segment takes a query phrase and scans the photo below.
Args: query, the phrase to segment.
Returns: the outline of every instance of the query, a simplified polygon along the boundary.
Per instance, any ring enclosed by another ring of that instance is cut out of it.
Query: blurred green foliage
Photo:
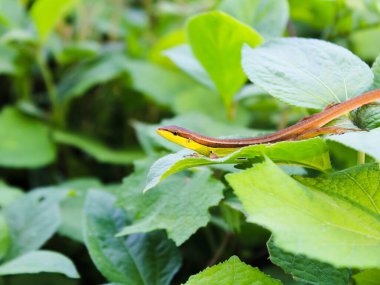
[[[210,170],[187,170],[172,177],[145,196],[140,192],[145,188],[149,165],[162,155],[178,150],[176,146],[158,137],[154,131],[156,126],[173,123],[213,136],[252,136],[283,128],[314,112],[306,107],[323,107],[307,104],[286,105],[246,79],[256,76],[243,72],[241,50],[243,44],[248,43],[252,48],[275,37],[311,37],[331,42],[350,50],[370,66],[378,58],[372,69],[375,79],[371,88],[379,88],[380,38],[380,4],[378,0],[189,0],[0,0],[0,285],[41,284],[158,284],[184,284],[190,276],[233,255],[238,255],[247,263],[260,268],[287,284],[295,284],[286,273],[273,267],[266,248],[267,230],[245,222],[246,212],[224,179],[224,174],[240,171],[232,165],[214,165]],[[304,143],[318,145],[322,151],[312,149],[310,159],[301,166],[326,163],[315,170],[300,168],[284,168],[288,175],[299,172],[314,178],[319,170],[346,169],[357,164],[357,150],[368,152],[367,161],[380,160],[379,148],[375,144],[363,145],[361,134],[355,134],[348,139],[337,139],[326,144],[321,140]],[[279,283],[233,257],[223,264],[219,265],[188,281],[216,278],[231,264],[243,272],[274,284]],[[333,266],[284,251],[272,243],[271,252],[278,251],[275,263],[297,277],[304,277],[309,271],[293,274],[291,269],[281,264],[290,257],[312,265],[312,274],[318,268],[335,272]],[[379,124],[378,106],[372,105],[353,113],[353,122],[364,128],[377,128]],[[377,279],[378,270],[364,270],[353,277],[359,285],[366,285],[366,278]],[[326,60],[323,72],[333,85],[334,79],[329,74],[336,62],[345,62],[339,57]],[[364,91],[371,78],[362,76],[349,82]],[[349,268],[338,271],[343,282],[351,278]],[[239,166],[246,169],[263,160],[255,159]],[[280,162],[289,163],[288,148],[277,150],[287,157]],[[285,60],[300,55],[293,50],[284,55]],[[114,236],[124,229],[130,235],[119,238]],[[327,149],[332,159],[332,169],[329,164]],[[193,159],[180,157],[185,164]],[[265,60],[256,64],[265,68]],[[366,139],[373,142],[373,133]],[[363,67],[363,75],[370,70]],[[170,166],[166,163],[160,170]]]

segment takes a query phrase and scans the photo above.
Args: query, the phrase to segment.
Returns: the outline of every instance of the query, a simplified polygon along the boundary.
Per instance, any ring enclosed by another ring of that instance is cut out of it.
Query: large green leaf
[[[45,42],[51,32],[59,20],[60,21],[70,10],[70,9],[80,2],[79,0],[53,0],[55,1],[47,0],[37,0],[33,5],[30,12],[32,18],[34,22],[41,42]]]
[[[210,267],[199,273],[190,277],[190,279],[183,285],[246,285],[250,284],[259,285],[281,285],[282,283],[278,280],[272,278],[268,276],[263,273],[258,269],[250,266],[241,261],[238,257],[234,256],[226,261],[214,266]]]
[[[233,97],[239,90],[245,82],[246,78],[241,66],[241,49],[244,43],[254,47],[262,42],[262,37],[254,30],[248,26],[221,12],[215,11],[195,16],[187,23],[187,32],[188,40],[194,54],[206,70],[213,81],[229,112],[231,111]]]
[[[7,253],[10,245],[10,239],[8,226],[6,221],[1,213],[0,214],[0,261],[2,260]]]
[[[151,161],[147,161],[142,165],[138,165],[136,172],[124,180],[123,185],[120,190],[120,199],[123,206],[126,210],[134,216],[134,221],[120,232],[118,236],[134,233],[147,232],[158,229],[164,229],[168,232],[168,237],[174,240],[177,245],[181,244],[185,241],[200,228],[206,226],[211,217],[207,210],[212,206],[216,206],[223,197],[222,191],[224,187],[223,184],[211,177],[211,172],[207,170],[196,172],[193,176],[183,175],[178,175],[172,177],[148,193],[143,193],[143,189],[145,185],[147,171]]]
[[[72,261],[65,256],[59,253],[45,250],[38,251],[33,251],[20,256],[10,261],[0,265],[0,276],[3,275],[28,274],[45,272],[60,273],[65,275],[71,278],[79,278],[79,275]]]
[[[26,116],[22,114],[12,107],[6,107],[0,114],[0,165],[7,167],[26,167],[31,168],[40,167],[52,162],[55,158],[56,153],[55,146],[49,137],[49,128],[40,122]]]
[[[162,285],[169,284],[174,275],[179,269],[181,262],[181,258],[178,251],[172,242],[166,239],[162,233],[158,232],[146,234],[131,235],[127,237],[118,238],[114,236],[125,224],[128,219],[126,213],[121,209],[114,207],[115,198],[111,194],[100,191],[90,191],[87,197],[85,207],[85,242],[93,261],[102,274],[110,281],[115,283],[140,285],[152,285],[150,284]]]
[[[368,154],[375,158],[375,159],[380,160],[380,149],[378,143],[380,139],[380,128],[377,128],[367,132],[351,132],[340,135],[329,136],[329,140],[332,140],[340,143],[354,149]]]
[[[316,178],[296,177],[297,180],[308,187],[317,189],[326,193],[332,196],[335,195],[342,197],[348,200],[352,203],[361,206],[365,209],[380,217],[380,169],[379,164],[375,163],[371,164],[360,165],[340,171],[338,171],[328,175],[323,175]]]
[[[226,175],[227,180],[242,203],[244,208],[249,213],[248,220],[266,227],[272,231],[275,245],[286,251],[296,254],[303,254],[314,259],[330,263],[338,267],[347,267],[370,268],[380,266],[380,216],[375,215],[359,205],[354,204],[345,199],[322,192],[313,190],[292,179],[267,158],[266,161],[243,172]]]
[[[336,268],[329,264],[312,259],[310,259],[303,255],[296,255],[285,251],[275,245],[272,239],[268,243],[268,248],[270,255],[270,260],[275,264],[281,267],[285,272],[289,273],[297,280],[303,281],[307,284],[320,285],[345,285],[349,284],[351,274],[349,269],[340,268]]]
[[[284,0],[242,0],[238,1],[232,0],[223,0],[219,6],[219,9],[229,14],[235,18],[251,26],[266,38],[281,36],[283,33],[287,24],[289,13],[288,1]]]
[[[339,46],[321,40],[296,38],[270,40],[259,47],[254,49],[246,45],[243,49],[242,56],[242,65],[250,80],[270,94],[281,100],[293,105],[318,109],[323,109],[327,104],[341,102],[359,95],[371,85],[373,78],[373,74],[368,66],[356,56],[349,51]]]
[[[56,142],[76,147],[82,150],[92,156],[100,162],[118,164],[129,164],[138,159],[145,157],[142,151],[136,149],[128,150],[115,150],[108,147],[96,140],[82,136],[81,135],[59,130],[55,130],[53,133],[53,138]]]
[[[292,142],[281,142],[273,144],[261,144],[249,146],[240,149],[225,157],[215,159],[202,156],[197,157],[191,156],[195,151],[187,150],[183,150],[176,153],[165,156],[158,160],[153,164],[149,173],[146,186],[145,191],[153,187],[170,175],[177,172],[193,167],[205,165],[224,164],[243,164],[247,165],[254,163],[256,158],[262,157],[264,154],[277,163],[288,164],[312,168],[322,171],[327,170],[331,168],[327,146],[322,139],[318,138]]]
[[[49,195],[49,191],[34,191],[29,194],[23,196],[15,201],[7,207],[5,209],[3,213],[8,224],[11,238],[11,246],[6,258],[9,260],[39,248],[41,246],[57,231],[60,223],[60,216],[57,195]],[[52,188],[50,192],[55,190],[57,191],[60,189]]]

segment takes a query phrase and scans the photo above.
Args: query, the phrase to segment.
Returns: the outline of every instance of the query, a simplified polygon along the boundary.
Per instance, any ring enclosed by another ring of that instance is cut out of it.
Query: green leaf
[[[17,55],[16,51],[12,48],[8,46],[1,44],[0,45],[0,74],[8,74],[12,75],[16,73],[17,73],[17,68],[16,59]]]
[[[296,38],[270,40],[257,48],[253,49],[246,45],[243,49],[242,56],[242,63],[244,70],[251,81],[275,97],[287,103],[298,106],[320,109],[331,103],[338,103],[354,97],[368,89],[373,79],[373,75],[369,67],[356,56],[349,51],[339,46],[321,40]]]
[[[53,0],[55,1],[47,0],[37,0],[33,5],[30,11],[30,13],[36,27],[40,40],[40,42],[44,43],[57,23],[77,4],[81,1],[77,0]]]
[[[380,50],[379,48],[380,44],[380,27],[373,27],[368,29],[362,29],[355,31],[349,36],[350,46],[353,52],[362,58],[363,60],[370,61],[374,60],[379,54]]]
[[[285,272],[289,273],[297,280],[303,281],[307,284],[322,285],[345,285],[349,284],[351,273],[349,269],[340,268],[336,268],[329,264],[312,259],[310,259],[303,255],[295,255],[285,251],[275,245],[272,239],[267,243],[270,256],[270,260],[275,264],[281,267]]]
[[[59,229],[59,233],[80,242],[83,242],[83,211],[86,194],[89,189],[93,189],[104,188],[100,182],[96,179],[90,178],[83,178],[81,179],[69,180],[59,186],[66,188],[70,191],[70,195],[60,203],[62,221]]]
[[[361,206],[365,209],[380,217],[380,184],[378,183],[380,180],[380,166],[376,162],[371,164],[360,165],[327,175],[320,176],[316,178],[296,177],[297,180],[308,187],[313,188],[326,193],[332,196],[335,195],[342,197],[348,200],[352,203]]]
[[[64,46],[61,50],[57,51],[55,56],[60,64],[65,65],[71,64],[79,61],[93,58],[100,55],[101,50],[101,46],[99,43],[91,41],[85,41],[83,42],[79,42],[71,44]]]
[[[55,130],[53,133],[53,139],[59,143],[76,147],[80,149],[88,154],[92,156],[99,161],[104,163],[121,164],[130,164],[134,161],[143,157],[144,157],[144,153],[141,151],[136,149],[116,150],[112,149],[93,139],[82,136],[81,135],[59,130]]]
[[[8,226],[2,214],[0,212],[0,261],[5,257],[7,253],[10,245],[10,239]]]
[[[1,265],[0,266],[0,275],[8,275],[23,274],[27,273],[30,274],[34,274],[44,272],[60,273],[65,275],[71,278],[78,278],[80,277],[72,261],[65,256],[59,253],[45,250],[41,250],[39,251],[34,251],[27,253]]]
[[[352,112],[350,114],[353,118],[353,120],[356,126],[360,127],[360,129],[370,130],[373,129],[380,127],[380,105],[378,104],[367,104]]]
[[[272,231],[275,245],[290,253],[303,254],[311,258],[330,263],[337,267],[348,267],[369,268],[379,266],[380,262],[380,217],[376,216],[359,206],[352,203],[345,199],[322,192],[313,190],[303,185],[291,178],[277,167],[274,163],[267,159],[264,163],[256,165],[252,168],[240,173],[229,174],[225,177],[242,203],[244,208],[249,214],[248,220],[261,225]]]
[[[245,82],[246,78],[241,66],[241,49],[244,43],[248,43],[250,46],[255,47],[263,41],[262,37],[254,30],[248,26],[221,12],[215,11],[195,16],[187,23],[187,34],[188,40],[194,54],[205,69],[214,83],[228,111],[231,112],[233,97],[239,90]]]
[[[18,188],[7,185],[6,183],[0,180],[0,209],[3,208],[4,208],[10,204],[15,200],[23,195],[23,194],[22,190],[18,189]]]
[[[177,172],[193,167],[205,165],[226,164],[251,164],[256,162],[258,157],[267,156],[277,163],[282,163],[312,168],[322,171],[327,170],[331,168],[327,146],[323,140],[319,138],[314,139],[290,142],[282,142],[271,144],[261,144],[253,145],[241,148],[227,156],[215,159],[201,156],[198,157],[190,156],[195,152],[190,150],[183,150],[176,153],[165,156],[155,162],[152,166],[148,175],[147,184],[144,191],[149,190],[170,175]]]
[[[170,49],[165,51],[164,54],[182,70],[193,78],[207,87],[212,90],[215,90],[215,86],[208,74],[198,60],[194,56],[190,46],[186,44],[183,44]]]
[[[60,216],[58,204],[57,195],[53,195],[47,191],[34,191],[26,195],[25,195],[18,199],[6,208],[3,213],[8,224],[11,238],[11,248],[7,255],[7,260],[9,260],[39,248],[57,231],[60,223]],[[59,189],[48,189],[54,191]]]
[[[314,28],[323,29],[331,25],[335,25],[334,22],[336,19],[336,15],[337,3],[332,1],[308,0],[309,1],[299,0],[289,0],[291,18],[293,21],[297,21],[308,24]]]
[[[380,160],[380,151],[378,143],[380,139],[380,128],[377,128],[367,132],[351,132],[340,135],[329,136],[328,139],[334,141],[338,142],[349,147],[362,152],[366,153],[370,155],[375,159]]]
[[[181,114],[193,112],[205,114],[220,121],[227,121],[226,115],[223,108],[223,104],[219,97],[214,94],[211,90],[197,83],[191,78],[180,72],[172,70],[147,62],[134,60],[130,60],[128,66],[134,88],[156,103],[171,109],[177,114]],[[237,112],[236,122],[248,116],[240,108]],[[213,106],[211,109],[209,106]]]
[[[7,0],[3,0],[1,1],[0,2],[0,31],[2,31],[3,26],[9,29],[12,29],[21,26],[25,19],[25,11],[20,2],[21,1]]]
[[[118,238],[115,235],[125,223],[127,219],[126,213],[121,209],[114,207],[115,198],[110,194],[99,191],[90,191],[87,197],[85,207],[85,242],[93,261],[99,270],[109,281],[122,284],[147,285],[153,284],[160,285],[164,285],[169,284],[174,275],[179,269],[181,262],[180,254],[172,242],[166,239],[162,233],[158,232],[147,234],[132,235],[128,237]]]
[[[241,285],[245,284],[264,285],[281,285],[282,283],[278,280],[272,278],[268,276],[263,273],[258,269],[250,266],[241,261],[238,257],[232,256],[231,258],[217,265],[210,267],[199,273],[190,277],[190,279],[183,285]]]
[[[374,81],[371,87],[371,89],[379,89],[380,87],[380,54],[379,54],[373,64],[371,69],[374,75]]]
[[[238,1],[230,0],[223,0],[219,6],[219,9],[229,14],[238,20],[246,24],[251,26],[266,38],[281,36],[283,33],[286,27],[289,15],[289,9],[287,1],[283,0],[242,0]]]
[[[211,172],[207,170],[196,172],[193,176],[179,175],[172,177],[148,193],[143,193],[143,188],[145,183],[148,166],[151,161],[147,161],[144,166],[139,166],[136,172],[124,180],[123,185],[120,191],[120,199],[123,206],[126,210],[134,216],[134,220],[132,224],[124,228],[118,235],[119,236],[135,233],[152,231],[158,229],[166,229],[169,238],[175,241],[176,245],[180,245],[185,241],[200,228],[206,226],[211,217],[207,210],[212,206],[216,206],[223,197],[223,184],[211,177]]]
[[[50,139],[48,127],[36,120],[22,114],[12,107],[6,107],[0,114],[0,137],[2,138],[0,141],[0,165],[7,167],[23,167],[34,168],[43,166],[48,164],[55,159],[56,151],[55,146]]]
[[[62,79],[58,86],[58,95],[62,101],[68,101],[75,97],[78,97],[85,94],[86,91],[95,86],[112,80],[119,77],[128,75],[128,62],[126,57],[120,53],[107,53],[98,58],[78,64],[68,72],[66,74]]]
[[[353,278],[355,281],[355,285],[378,285],[380,278],[380,270],[378,269],[368,269],[354,275]]]

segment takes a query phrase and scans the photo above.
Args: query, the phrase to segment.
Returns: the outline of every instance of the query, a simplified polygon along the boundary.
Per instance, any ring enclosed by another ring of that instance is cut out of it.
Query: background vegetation
[[[337,85],[338,100],[358,95],[366,90],[380,87],[380,58],[373,64],[380,51],[380,3],[376,0],[194,0],[188,1],[142,0],[0,0],[0,284],[105,284],[257,284],[345,284],[377,284],[380,276],[380,230],[377,193],[380,174],[376,160],[380,159],[379,139],[380,113],[377,105],[360,109],[350,117],[360,127],[376,130],[356,137],[341,137],[275,145],[272,149],[252,148],[247,152],[218,162],[207,160],[187,161],[180,152],[175,158],[164,156],[182,149],[156,135],[155,128],[162,125],[175,124],[212,136],[255,136],[283,128],[326,106],[303,96],[291,99],[274,88],[289,80],[280,73],[289,58],[297,62],[302,50],[310,68],[326,77],[326,84],[335,83],[334,70],[347,79],[344,86]],[[353,226],[347,230],[361,232],[356,236],[319,226],[303,216],[317,217],[328,225],[335,216]],[[302,37],[319,39],[337,44],[330,49],[324,42],[274,40],[272,54],[259,45],[278,37]],[[294,76],[307,93],[326,95],[300,74]],[[267,196],[245,192],[254,183],[254,188],[269,192],[289,203],[276,203]],[[241,63],[241,49],[246,42],[247,57],[258,61]],[[213,163],[213,167],[195,168],[177,173],[158,183],[170,174],[189,167]],[[275,75],[266,84],[259,75],[266,70]],[[202,269],[228,259],[226,263],[197,275]],[[304,215],[292,213],[291,206],[307,209]],[[287,164],[280,170],[272,161]],[[156,160],[156,173],[148,170]],[[273,219],[259,219],[256,212]],[[245,182],[248,174],[255,182]],[[363,191],[368,195],[363,198],[357,193]],[[143,188],[152,188],[143,196]],[[354,56],[338,46],[353,51]],[[231,268],[242,275],[230,273]],[[243,155],[246,161],[237,161]]]

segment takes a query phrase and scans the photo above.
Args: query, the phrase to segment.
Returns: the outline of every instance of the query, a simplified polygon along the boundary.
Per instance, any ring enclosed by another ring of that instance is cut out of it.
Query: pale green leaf
[[[380,128],[377,128],[367,132],[351,132],[340,135],[329,136],[328,139],[335,141],[354,149],[368,154],[373,157],[377,160],[380,160],[380,149],[378,143],[380,139]]]
[[[53,0],[55,1],[47,0],[37,0],[33,5],[30,11],[30,13],[35,25],[41,42],[44,43],[57,23],[58,22],[63,19],[63,18],[74,6],[80,2],[80,0]]]
[[[8,224],[11,238],[11,246],[6,258],[9,260],[39,248],[57,231],[60,223],[60,216],[58,203],[60,199],[57,197],[61,195],[61,193],[54,195],[50,192],[58,189],[53,188],[45,191],[34,191],[21,197],[5,208],[3,213]]]
[[[380,269],[368,269],[354,275],[353,278],[355,281],[355,285],[377,285],[379,284],[380,276]]]
[[[116,150],[109,147],[95,140],[81,135],[59,130],[55,130],[53,133],[53,139],[57,142],[63,144],[72,146],[80,149],[93,157],[100,162],[116,164],[130,164],[134,161],[143,157],[144,157],[144,153],[138,149],[134,149]]]
[[[135,217],[133,223],[124,228],[118,235],[119,236],[133,233],[146,232],[152,231],[158,229],[164,229],[168,232],[168,237],[174,240],[177,245],[181,245],[185,241],[200,228],[206,226],[211,217],[207,210],[212,206],[216,206],[223,197],[222,191],[224,187],[222,183],[212,178],[210,171],[206,169],[195,173],[191,176],[185,175],[181,175],[173,176],[160,185],[149,192],[144,194],[142,190],[145,185],[147,169],[151,162],[147,161],[145,166],[139,166],[137,171],[133,174],[125,179],[123,185],[119,191],[121,203],[125,209]]]
[[[0,208],[4,208],[10,204],[15,200],[23,195],[23,194],[22,190],[8,185],[4,182],[0,180]]]
[[[86,245],[93,261],[101,273],[111,282],[124,284],[143,285],[164,285],[169,284],[174,275],[179,269],[181,262],[181,258],[177,249],[171,241],[167,240],[165,236],[159,232],[144,234],[133,235],[126,237],[118,238],[114,236],[125,224],[128,219],[126,214],[122,209],[114,207],[115,198],[109,193],[98,191],[90,191],[87,197],[85,207],[85,225],[84,232]]]
[[[254,49],[245,44],[242,54],[242,64],[245,71],[251,81],[275,97],[285,102],[296,106],[323,109],[327,104],[343,102],[360,94],[368,89],[373,79],[373,75],[369,67],[356,56],[349,51],[339,46],[321,40],[296,38],[273,39]]]
[[[6,221],[1,213],[0,214],[0,261],[2,260],[7,253],[10,245],[10,239],[8,226]]]
[[[286,27],[289,15],[289,8],[286,0],[242,0],[238,1],[232,0],[223,0],[219,6],[219,9],[229,14],[235,18],[251,26],[266,38],[274,37],[282,35]]]
[[[300,177],[296,177],[297,180],[303,184],[311,188],[317,189],[326,193],[332,196],[335,195],[342,197],[357,205],[361,206],[365,209],[380,217],[380,168],[378,163],[360,165],[347,169],[335,172],[328,175],[324,175],[314,178]]]
[[[190,279],[183,285],[281,285],[282,283],[278,280],[272,278],[263,273],[258,269],[250,266],[241,261],[238,257],[234,256],[228,260],[211,267],[210,267],[199,273],[190,277]]]
[[[223,103],[218,96],[208,88],[196,82],[191,78],[181,72],[172,70],[145,61],[129,60],[128,67],[134,88],[156,103],[171,109],[177,114],[183,114],[193,112],[205,114],[219,121],[227,121],[226,113],[223,107]],[[237,109],[235,121],[239,122],[243,120],[247,121],[247,111],[244,112],[244,109]]]
[[[193,78],[207,87],[212,90],[214,90],[215,86],[213,82],[210,78],[208,74],[198,60],[194,56],[190,46],[186,44],[183,44],[170,49],[165,51],[164,54],[182,70]]]
[[[327,146],[323,140],[319,138],[314,139],[290,142],[282,142],[271,144],[260,144],[244,147],[234,152],[227,156],[215,159],[202,156],[196,157],[192,156],[194,151],[184,149],[174,154],[170,154],[159,159],[153,164],[148,175],[145,191],[153,187],[170,175],[177,172],[193,167],[205,165],[226,164],[240,164],[249,165],[256,162],[256,159],[264,155],[269,157],[276,163],[296,165],[316,169],[322,171],[327,170],[331,168]]]
[[[229,112],[232,105],[233,97],[247,80],[241,66],[241,48],[245,42],[254,48],[263,41],[262,37],[254,30],[248,26],[221,12],[215,11],[195,16],[190,19],[187,25],[187,34],[188,40],[194,54],[208,73]]]
[[[48,127],[42,123],[24,115],[12,107],[6,107],[0,114],[0,165],[7,167],[23,167],[34,168],[43,166],[51,162],[55,159],[56,151],[55,146],[51,140],[50,140]]]
[[[361,207],[341,198],[319,191],[312,190],[294,180],[277,167],[274,163],[268,159],[264,162],[256,165],[252,168],[240,173],[227,174],[227,180],[242,203],[244,208],[249,214],[248,220],[261,225],[272,231],[275,245],[286,251],[296,254],[303,254],[311,258],[330,263],[337,267],[347,267],[370,268],[380,266],[380,217],[372,214]]]
[[[1,30],[0,31],[2,30],[3,26],[9,29],[12,29],[21,26],[25,18],[25,11],[20,2],[21,1],[7,0],[1,0],[0,3],[0,26]]]
[[[39,251],[33,251],[20,256],[10,261],[0,265],[0,275],[30,274],[34,274],[43,272],[60,273],[65,275],[71,278],[79,278],[79,275],[73,263],[70,259],[60,253],[44,250]]]
[[[173,103],[173,99],[185,90],[192,87],[196,83],[185,75],[145,61],[131,60],[128,65],[128,69],[133,83],[133,87],[157,103],[164,106],[171,106]]]
[[[272,239],[267,243],[270,256],[270,260],[275,264],[281,267],[285,272],[289,273],[297,280],[305,282],[306,284],[321,285],[345,285],[349,284],[350,276],[350,270],[342,268],[338,269],[329,264],[312,259],[310,259],[303,255],[296,255],[285,251],[275,245]]]
[[[373,64],[371,69],[374,75],[374,81],[371,87],[371,89],[379,89],[380,87],[380,52],[379,54],[376,58],[376,59]]]

